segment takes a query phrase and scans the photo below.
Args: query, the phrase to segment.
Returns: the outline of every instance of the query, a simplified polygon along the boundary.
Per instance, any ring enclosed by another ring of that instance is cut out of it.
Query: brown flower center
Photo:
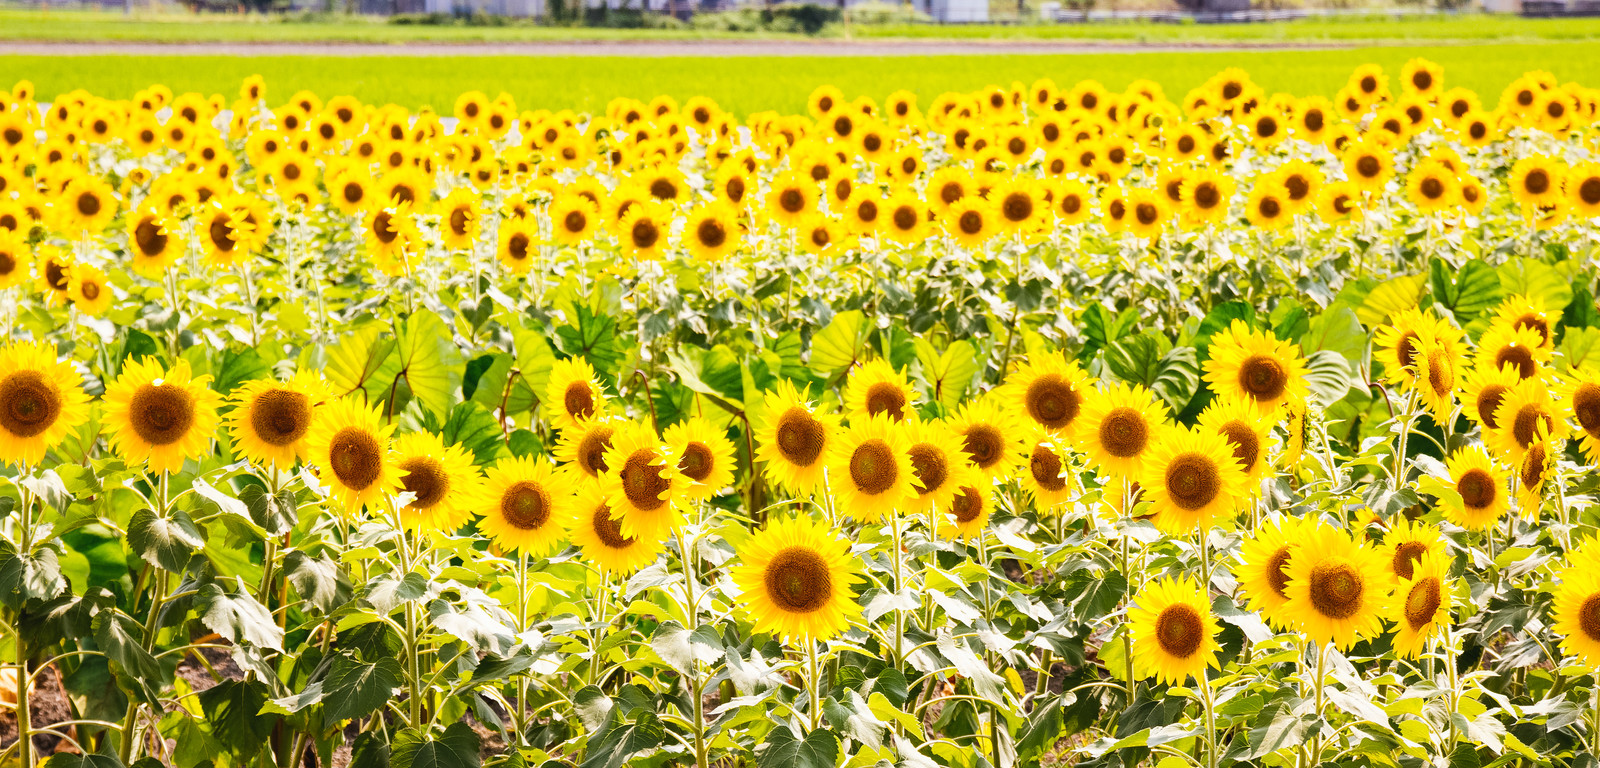
[[[251,404],[250,423],[256,437],[269,445],[280,447],[293,444],[305,436],[311,423],[312,407],[310,400],[305,394],[285,389],[271,389],[259,394]]]
[[[499,507],[502,519],[510,525],[520,530],[529,531],[542,528],[550,519],[552,503],[549,492],[540,485],[525,481],[519,481],[506,489],[501,495]],[[601,509],[609,521],[609,507],[602,505]],[[598,530],[598,515],[596,521]]]
[[[1068,426],[1077,417],[1083,400],[1069,380],[1057,374],[1047,374],[1038,378],[1029,385],[1024,396],[1025,406],[1030,416],[1049,429],[1058,430]]]
[[[30,438],[39,435],[52,426],[60,415],[62,404],[59,393],[38,371],[24,369],[13,373],[0,382],[0,427],[13,436],[24,438]]]
[[[194,403],[190,395],[180,387],[169,384],[145,384],[136,391],[131,399],[129,419],[135,433],[146,442],[155,446],[164,446],[177,442],[186,436],[195,420]]]
[[[679,470],[685,476],[698,483],[704,481],[712,472],[715,468],[715,457],[710,447],[701,442],[696,441],[687,443],[684,447],[679,462]]]
[[[1532,444],[1535,439],[1537,427],[1541,424],[1547,428],[1553,427],[1553,416],[1534,403],[1520,409],[1515,416],[1512,428],[1513,436],[1521,447],[1526,448]]]
[[[1291,548],[1287,545],[1277,549],[1268,560],[1265,567],[1266,573],[1265,575],[1272,590],[1279,598],[1287,598],[1287,587],[1289,579],[1287,572],[1287,565],[1292,553]]]
[[[1204,508],[1221,493],[1219,470],[1209,458],[1198,453],[1185,453],[1176,457],[1169,463],[1165,475],[1166,490],[1173,503],[1182,509],[1192,511]]]
[[[152,217],[146,217],[140,221],[135,228],[134,241],[140,252],[147,257],[154,257],[165,251],[168,243],[168,236],[161,233],[160,227]]]
[[[1288,385],[1288,374],[1282,362],[1273,357],[1264,355],[1253,355],[1245,360],[1240,367],[1238,380],[1241,387],[1254,398],[1261,401],[1273,402],[1282,397]]]
[[[941,489],[949,478],[949,467],[944,452],[931,444],[919,443],[912,446],[909,451],[914,476],[921,482],[922,489],[918,491],[919,497],[924,497]]]
[[[793,613],[809,613],[825,607],[833,595],[834,586],[826,563],[818,553],[808,548],[794,546],[780,551],[768,562],[763,575],[767,596],[782,610]]]
[[[603,455],[610,447],[614,428],[603,425],[596,425],[587,430],[577,448],[577,462],[581,470],[591,477],[609,471]]]
[[[1488,384],[1478,394],[1476,406],[1480,419],[1484,425],[1491,429],[1497,429],[1499,425],[1495,415],[1508,390],[1507,387],[1497,384]]]
[[[1442,602],[1442,586],[1438,578],[1428,577],[1413,584],[1405,600],[1403,614],[1407,625],[1414,631],[1420,631],[1434,621]]]
[[[376,437],[368,431],[355,427],[347,427],[337,432],[330,442],[329,455],[329,468],[340,482],[347,487],[359,491],[367,488],[377,481],[381,474],[384,458],[384,452]]]
[[[1461,496],[1465,505],[1470,509],[1478,510],[1487,508],[1494,503],[1497,497],[1497,484],[1492,476],[1486,471],[1480,468],[1467,470],[1457,482],[1457,491]]]
[[[892,449],[882,439],[872,438],[861,443],[852,453],[848,466],[852,481],[860,491],[869,495],[878,495],[888,490],[898,482],[898,468]]]
[[[1198,651],[1204,639],[1204,630],[1202,617],[1194,607],[1184,603],[1175,603],[1165,608],[1158,616],[1155,623],[1155,636],[1162,650],[1168,654],[1185,660]]]
[[[884,413],[888,413],[890,417],[897,421],[904,420],[904,409],[907,404],[907,398],[902,389],[888,382],[880,382],[872,385],[868,390],[865,401],[869,415],[874,416]]]
[[[1406,579],[1413,578],[1415,565],[1427,550],[1427,546],[1421,542],[1413,541],[1405,541],[1396,546],[1391,561],[1392,568],[1397,576]]]
[[[1149,426],[1139,411],[1129,407],[1119,407],[1114,409],[1102,420],[1098,432],[1099,443],[1106,452],[1118,458],[1127,458],[1139,455],[1147,447],[1150,431]]]
[[[776,441],[778,450],[789,463],[799,467],[809,467],[819,459],[825,446],[826,432],[823,424],[804,409],[799,407],[792,407],[780,417],[776,431]]]
[[[1224,436],[1232,449],[1234,456],[1245,470],[1254,467],[1260,455],[1260,437],[1255,430],[1242,421],[1235,420],[1222,425],[1218,431]]]
[[[1061,457],[1044,445],[1036,445],[1030,457],[1030,473],[1036,483],[1046,491],[1058,492],[1066,487],[1066,479],[1061,476],[1063,467]]]
[[[414,494],[415,498],[410,505],[410,509],[427,510],[439,504],[447,495],[451,486],[449,476],[444,467],[438,460],[427,456],[418,456],[406,459],[399,464],[398,469],[403,473],[402,480],[403,490]]]
[[[950,511],[957,521],[962,524],[969,523],[978,518],[982,511],[983,505],[981,492],[976,488],[969,486],[964,486],[958,489],[951,502]]]
[[[595,413],[595,399],[592,385],[587,381],[574,381],[568,385],[563,395],[563,406],[568,415],[577,420],[587,419]]]
[[[635,451],[629,456],[620,472],[621,483],[629,502],[637,509],[648,512],[657,510],[666,504],[665,496],[671,488],[670,480],[664,476],[664,466],[659,462],[660,458],[655,450],[646,448]]]
[[[1351,563],[1340,558],[1323,560],[1314,566],[1310,575],[1310,600],[1316,611],[1324,617],[1335,619],[1346,619],[1358,613],[1364,602],[1364,578]]]

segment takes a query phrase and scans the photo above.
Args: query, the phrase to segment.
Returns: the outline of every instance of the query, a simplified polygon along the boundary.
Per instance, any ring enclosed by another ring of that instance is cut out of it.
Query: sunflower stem
[[[1319,645],[1316,669],[1316,676],[1312,682],[1315,701],[1315,711],[1318,717],[1316,729],[1312,736],[1310,765],[1316,766],[1321,765],[1322,743],[1322,721],[1325,701],[1324,680],[1326,660],[1329,643],[1325,642]]]
[[[15,643],[16,693],[15,709],[19,763],[22,768],[31,768],[33,764],[31,717],[29,697],[30,676],[27,664],[28,656],[22,629],[22,612],[20,608],[15,613],[12,628]],[[32,490],[19,480],[28,475],[28,468],[24,466],[15,483],[19,489],[21,504],[18,521],[18,552],[24,557],[31,556],[31,509],[33,501]]]
[[[1455,658],[1455,647],[1454,636],[1448,623],[1443,629],[1441,640],[1441,662],[1445,667],[1449,686],[1447,716],[1449,723],[1449,735],[1447,756],[1454,753],[1457,737],[1455,718],[1458,707],[1458,691],[1459,683]]]
[[[517,603],[518,629],[519,633],[526,633],[528,624],[527,609],[527,552],[519,548],[518,554],[517,583]],[[520,744],[524,742],[526,731],[526,705],[528,677],[520,674],[517,678],[516,699],[516,711],[513,722],[517,730],[517,742]],[[594,663],[592,659],[591,664],[591,675]]]
[[[807,637],[806,642],[809,676],[809,715],[812,732],[820,727],[822,714],[821,701],[819,668],[816,648],[819,642]]]
[[[1414,388],[1408,395],[1405,409],[1401,416],[1402,424],[1399,435],[1397,439],[1393,470],[1393,489],[1398,492],[1402,486],[1405,478],[1405,461],[1407,449],[1407,442],[1411,425],[1415,417],[1417,398],[1416,390]]]
[[[1122,638],[1125,668],[1127,679],[1127,688],[1128,706],[1131,707],[1136,697],[1136,680],[1133,668],[1132,638],[1129,630],[1124,626]],[[1130,538],[1125,531],[1121,537],[1121,569],[1125,577],[1130,574],[1129,568],[1130,554]],[[1125,578],[1125,586],[1124,603],[1131,603],[1133,593],[1132,580]],[[1132,493],[1125,488],[1125,502]]]
[[[1220,760],[1220,749],[1216,735],[1214,698],[1211,688],[1208,671],[1203,668],[1199,674],[1199,681],[1204,709],[1206,733],[1207,755],[1206,768],[1217,768]]]
[[[901,527],[898,513],[891,511],[889,515],[890,520],[892,547],[892,558],[895,596],[894,621],[894,646],[892,650],[897,669],[904,671],[905,657],[903,653],[904,615],[898,604],[899,595],[904,586]]]

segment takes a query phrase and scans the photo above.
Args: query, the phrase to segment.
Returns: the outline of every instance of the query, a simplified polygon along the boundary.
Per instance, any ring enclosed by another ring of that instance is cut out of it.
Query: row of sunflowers
[[[256,77],[232,101],[152,86],[123,101],[73,91],[42,102],[25,81],[0,98],[0,579],[0,762],[60,768],[638,766],[1376,766],[1593,765],[1600,750],[1600,304],[1600,91],[1531,71],[1489,103],[1420,58],[1397,73],[1361,66],[1332,99],[1268,93],[1230,68],[1174,103],[1157,84],[1023,83],[931,98],[898,91],[882,102],[818,87],[803,115],[731,115],[706,98],[615,99],[602,115],[518,109],[512,95],[462,94],[448,115],[299,92],[277,109]]]

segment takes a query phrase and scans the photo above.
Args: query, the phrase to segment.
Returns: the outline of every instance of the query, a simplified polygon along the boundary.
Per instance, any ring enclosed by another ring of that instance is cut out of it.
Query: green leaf
[[[1451,310],[1460,325],[1465,325],[1478,315],[1493,308],[1502,301],[1504,294],[1499,275],[1494,268],[1481,260],[1475,259],[1468,261],[1452,275],[1452,268],[1441,259],[1435,258],[1430,264],[1430,285],[1436,302]]]
[[[1420,302],[1425,278],[1421,275],[1396,277],[1375,287],[1367,296],[1363,304],[1355,310],[1358,318],[1366,327],[1370,328],[1385,324],[1391,316],[1399,312],[1417,307]]]
[[[868,327],[863,313],[858,310],[849,310],[835,315],[830,323],[812,338],[810,365],[813,370],[825,376],[849,367],[864,357],[867,347]]]
[[[1311,355],[1307,361],[1308,372],[1306,377],[1312,394],[1321,404],[1332,404],[1342,399],[1351,387],[1352,376],[1349,362],[1338,352],[1331,350],[1321,350]]]
[[[289,490],[280,491],[276,496],[270,494],[267,489],[259,485],[251,484],[239,492],[239,500],[245,504],[249,518],[269,535],[280,536],[292,530],[298,522],[297,500],[294,493]]]
[[[253,380],[270,378],[272,374],[271,369],[255,349],[246,347],[241,352],[226,348],[221,352],[219,361],[216,365],[212,389],[219,394],[227,395],[240,385]]]
[[[1103,359],[1107,367],[1118,379],[1147,387],[1175,411],[1180,411],[1193,396],[1200,382],[1196,351],[1193,347],[1172,347],[1164,336],[1152,332],[1122,339],[1111,345],[1106,351]]]
[[[759,756],[757,768],[834,768],[839,750],[839,739],[832,731],[825,729],[812,730],[803,740],[797,739],[788,727],[778,726],[770,732]]]
[[[173,510],[170,517],[165,518],[148,509],[140,509],[132,515],[128,528],[127,540],[130,547],[151,565],[173,572],[181,572],[185,570],[191,558],[205,547],[206,541],[204,535],[183,510]]]
[[[1539,260],[1522,257],[1509,259],[1499,267],[1498,275],[1506,295],[1511,296],[1520,295],[1532,300],[1542,300],[1548,310],[1562,312],[1573,299],[1572,282],[1553,267]]]
[[[376,711],[388,701],[403,681],[403,673],[398,661],[388,657],[380,657],[373,663],[364,663],[344,653],[334,659],[326,678],[321,682],[325,705],[323,713],[324,723],[330,725],[345,720],[363,717]]]
[[[1098,351],[1121,339],[1134,325],[1138,317],[1137,311],[1131,308],[1113,317],[1110,310],[1102,304],[1095,303],[1088,306],[1082,313],[1080,320],[1086,341],[1080,357],[1087,359]]]
[[[1367,345],[1367,334],[1355,312],[1345,305],[1335,305],[1310,321],[1306,332],[1300,339],[1301,352],[1307,356],[1324,349],[1337,353],[1354,367],[1359,365]]]
[[[30,601],[46,601],[68,590],[68,584],[62,574],[56,550],[49,546],[40,547],[27,554],[20,554],[10,541],[0,541],[0,604],[17,611]]]
[[[1563,358],[1573,369],[1586,368],[1600,371],[1600,328],[1592,327],[1583,328],[1567,328],[1559,348]]]
[[[622,714],[623,702],[614,703],[602,727],[587,739],[587,755],[580,768],[623,768],[635,755],[659,747],[667,736],[665,730],[653,710],[643,707],[634,707],[625,720]]]
[[[395,385],[403,380],[409,393],[419,401],[425,410],[440,418],[446,416],[455,400],[454,368],[460,356],[448,328],[438,316],[430,311],[421,310],[404,321],[397,330],[396,355],[385,362],[377,377],[387,388],[380,399],[387,399],[390,392],[397,392]],[[390,404],[391,412],[398,412],[399,404]]]
[[[477,768],[480,764],[479,750],[481,746],[479,737],[466,722],[458,721],[449,726],[441,735],[424,734],[410,728],[402,730],[397,734],[392,745],[389,762],[390,768]]]
[[[709,664],[715,662],[723,656],[724,650],[721,640],[713,627],[701,627],[692,633],[676,621],[669,621],[659,624],[651,640],[651,649],[674,669],[683,674],[689,674],[695,662]]]
[[[1022,736],[1018,741],[1016,746],[1018,759],[1025,764],[1049,751],[1064,734],[1065,725],[1062,713],[1062,700],[1065,696],[1055,696],[1045,705],[1035,709]],[[1075,697],[1075,694],[1064,694]]]
[[[448,417],[437,431],[446,445],[458,445],[472,454],[476,464],[487,465],[498,457],[503,444],[503,434],[500,424],[490,412],[476,402],[468,401],[456,404],[450,411]]]
[[[1251,747],[1248,757],[1252,759],[1258,758],[1277,751],[1290,748],[1305,741],[1319,718],[1314,712],[1301,716],[1295,716],[1288,705],[1281,702],[1261,720],[1264,724],[1251,729],[1249,733],[1249,743]]]
[[[383,325],[369,324],[358,328],[327,353],[327,359],[323,374],[337,398],[358,391],[365,392],[370,402],[379,394],[373,378],[391,355],[396,345],[396,340]]]
[[[1242,301],[1230,301],[1216,306],[1203,318],[1196,331],[1193,345],[1202,356],[1208,358],[1210,340],[1213,335],[1229,328],[1234,320],[1241,320],[1248,324],[1253,325],[1255,321],[1255,312],[1252,304]]]
[[[134,620],[117,611],[107,610],[97,614],[91,623],[96,643],[111,664],[111,669],[119,687],[126,693],[152,705],[159,703],[162,672],[160,665],[149,651],[144,648],[139,637],[144,631]]]
[[[305,601],[321,609],[323,613],[328,613],[350,601],[350,584],[339,571],[339,565],[326,555],[316,558],[298,550],[293,550],[283,557],[283,575]]]
[[[102,754],[79,755],[58,752],[40,764],[40,768],[123,768],[123,764],[114,755]]]
[[[210,728],[212,736],[239,754],[252,754],[263,745],[279,719],[276,715],[261,715],[260,711],[268,699],[260,685],[236,680],[226,680],[198,694],[200,708]]]
[[[584,358],[599,371],[616,375],[620,364],[621,352],[617,349],[616,336],[616,321],[606,314],[595,314],[589,307],[582,304],[572,304],[571,324],[558,326],[555,330],[562,351],[571,356]]]
[[[197,590],[195,608],[202,623],[231,642],[243,641],[260,648],[268,648],[283,651],[283,631],[277,625],[271,613],[249,593],[242,580],[236,578],[236,586],[231,594],[215,583],[202,584]]]
[[[940,354],[926,338],[919,337],[913,341],[917,357],[921,361],[923,378],[946,413],[953,412],[960,404],[963,396],[982,367],[973,344],[965,340],[955,340]]]

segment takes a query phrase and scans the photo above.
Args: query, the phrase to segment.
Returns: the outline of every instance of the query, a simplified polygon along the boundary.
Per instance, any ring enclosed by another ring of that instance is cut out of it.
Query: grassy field
[[[1034,25],[912,25],[854,26],[853,33],[857,38],[1030,39],[1119,42],[1180,43],[1317,42],[1340,43],[1426,44],[1473,41],[1530,42],[1537,41],[1600,40],[1600,18],[1552,20],[1481,14],[1423,17],[1375,14],[1361,17],[1253,24],[1165,24],[1142,22]],[[367,43],[442,42],[508,42],[586,39],[603,40],[750,38],[748,34],[714,33],[696,30],[641,30],[540,27],[401,26],[361,17],[335,21],[278,20],[260,16],[138,14],[74,11],[0,10],[0,40],[167,42],[363,42]]]
[[[739,114],[764,109],[803,112],[805,96],[818,84],[833,83],[851,95],[865,94],[880,99],[902,87],[918,93],[925,104],[938,93],[1047,77],[1068,84],[1091,77],[1117,89],[1137,78],[1156,79],[1174,99],[1224,67],[1242,66],[1268,91],[1331,95],[1359,63],[1375,62],[1396,73],[1409,57],[1424,56],[1445,66],[1446,84],[1473,88],[1491,104],[1508,82],[1527,70],[1546,69],[1564,80],[1600,85],[1600,42],[1519,45],[1351,48],[1330,50],[1005,56],[799,57],[672,57],[657,59],[618,57],[412,57],[0,56],[0,84],[30,78],[44,99],[78,87],[106,97],[123,98],[152,83],[164,83],[178,92],[222,93],[233,99],[242,78],[258,72],[267,78],[275,104],[302,87],[326,96],[349,93],[369,102],[450,109],[457,94],[466,89],[511,93],[521,106],[599,110],[614,95],[648,98],[663,93],[682,98],[705,93]]]

